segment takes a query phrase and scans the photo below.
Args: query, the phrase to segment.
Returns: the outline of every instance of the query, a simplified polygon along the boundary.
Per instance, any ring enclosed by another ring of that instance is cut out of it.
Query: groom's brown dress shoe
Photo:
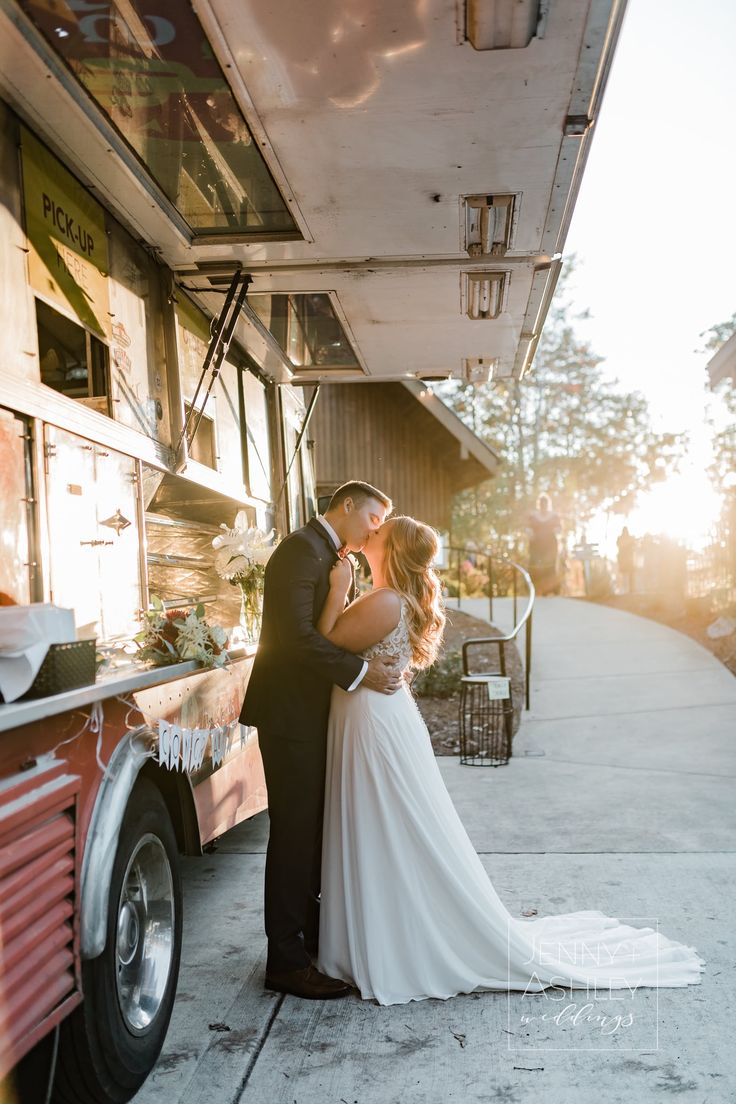
[[[346,996],[352,991],[352,987],[341,980],[329,977],[318,970],[312,964],[301,969],[287,971],[267,973],[265,979],[265,988],[279,992],[286,993],[307,999],[334,999]]]

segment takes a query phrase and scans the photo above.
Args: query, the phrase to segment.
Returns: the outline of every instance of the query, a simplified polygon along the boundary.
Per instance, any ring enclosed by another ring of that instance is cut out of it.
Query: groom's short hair
[[[338,508],[347,498],[351,498],[356,506],[360,506],[367,498],[372,498],[382,503],[390,514],[393,507],[392,502],[388,495],[368,483],[361,481],[352,480],[343,484],[334,491],[328,506],[328,511]]]

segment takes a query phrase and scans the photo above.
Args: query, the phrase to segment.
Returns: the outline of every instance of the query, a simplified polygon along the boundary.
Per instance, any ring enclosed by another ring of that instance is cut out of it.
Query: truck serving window
[[[174,0],[159,0],[154,12],[140,0],[123,0],[102,4],[58,4],[40,0],[21,0],[21,6],[123,138],[195,233],[298,239],[300,234],[260,152],[191,5]]]
[[[203,603],[210,621],[229,628],[238,624],[240,613],[240,589],[220,577],[214,568],[212,539],[222,534],[221,523],[232,526],[239,510],[245,509],[248,526],[257,524],[255,510],[184,478],[160,471],[144,463],[142,467],[142,490],[145,513],[145,543],[148,592],[159,596],[168,610]]]
[[[191,425],[197,425],[196,433],[189,447],[189,454],[192,459],[217,471],[218,465],[217,449],[214,418],[204,413],[200,413],[199,408],[193,409],[190,402],[184,400],[184,407],[185,417],[191,417]]]
[[[109,358],[107,346],[87,330],[37,299],[36,310],[41,379],[44,384],[109,416]]]

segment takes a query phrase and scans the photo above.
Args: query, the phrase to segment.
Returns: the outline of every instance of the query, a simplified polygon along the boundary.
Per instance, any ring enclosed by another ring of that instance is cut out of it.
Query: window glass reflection
[[[336,369],[356,369],[360,367],[327,293],[293,293],[289,294],[250,294],[248,302],[283,350],[295,369],[321,367]]]
[[[174,0],[157,0],[154,14],[143,0],[116,0],[110,4],[86,0],[70,3],[50,3],[46,0],[21,0],[22,7],[144,164],[161,189],[195,231],[211,233],[239,233],[299,238],[297,229],[244,120],[198,20],[189,4]]]

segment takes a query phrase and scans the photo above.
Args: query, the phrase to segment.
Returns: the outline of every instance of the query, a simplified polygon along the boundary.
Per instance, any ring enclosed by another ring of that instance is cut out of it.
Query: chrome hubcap
[[[173,955],[174,927],[174,907],[173,880],[168,856],[159,838],[149,833],[140,838],[129,861],[123,882],[118,908],[116,951],[116,983],[118,1002],[127,1027],[134,1034],[141,1035],[146,1033],[158,1012],[165,992]]]

